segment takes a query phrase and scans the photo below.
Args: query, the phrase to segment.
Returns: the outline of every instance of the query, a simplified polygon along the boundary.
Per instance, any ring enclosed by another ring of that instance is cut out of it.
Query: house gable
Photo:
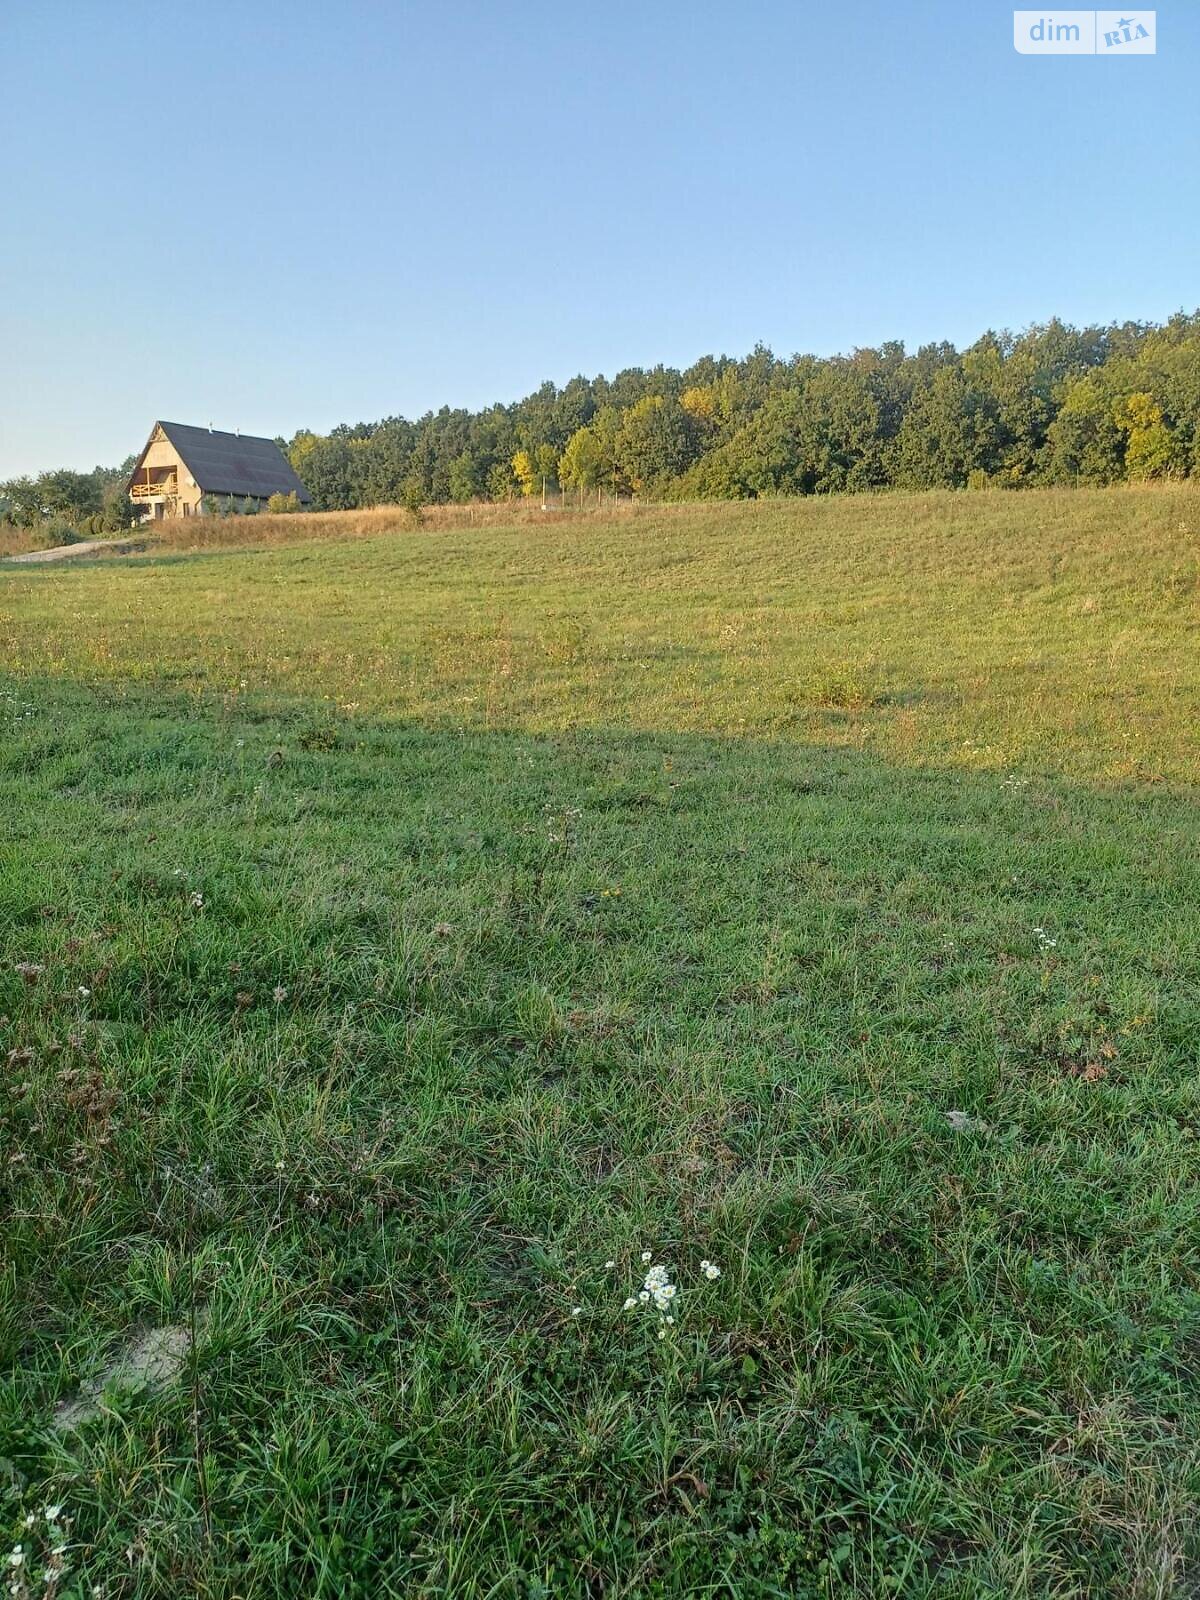
[[[127,491],[137,482],[146,478],[146,469],[177,468],[183,466],[180,456],[163,431],[160,424],[156,424],[136,462],[126,486]]]

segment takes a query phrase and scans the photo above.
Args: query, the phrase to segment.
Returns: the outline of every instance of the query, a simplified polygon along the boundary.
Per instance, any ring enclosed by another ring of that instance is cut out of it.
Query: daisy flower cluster
[[[583,814],[579,808],[567,806],[558,811],[548,802],[543,809],[549,815],[547,825],[547,841],[554,844],[561,843],[571,847],[574,843],[574,835],[575,825]]]
[[[653,1306],[659,1314],[658,1338],[664,1339],[675,1322],[674,1310],[678,1294],[678,1287],[672,1280],[670,1269],[663,1263],[653,1263],[653,1251],[646,1250],[641,1253],[641,1261],[646,1270],[642,1286],[638,1293],[626,1298],[623,1309],[628,1312],[636,1310],[641,1306]],[[706,1280],[713,1281],[721,1276],[720,1268],[710,1260],[701,1261],[700,1269]]]
[[[7,1595],[21,1597],[56,1595],[69,1567],[67,1552],[70,1522],[62,1505],[46,1505],[40,1514],[31,1511],[24,1518],[22,1524],[23,1537],[14,1544],[7,1557]]]

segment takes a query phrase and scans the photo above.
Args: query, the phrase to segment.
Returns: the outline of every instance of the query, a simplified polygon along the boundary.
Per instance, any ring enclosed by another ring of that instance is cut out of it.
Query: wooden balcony
[[[178,481],[175,474],[158,481],[142,482],[135,482],[130,486],[130,495],[137,500],[156,496],[175,496],[178,492]]]

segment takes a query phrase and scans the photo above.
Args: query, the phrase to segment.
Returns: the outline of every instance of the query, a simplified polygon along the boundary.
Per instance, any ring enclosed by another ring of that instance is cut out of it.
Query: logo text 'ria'
[[[1120,18],[1116,29],[1104,32],[1103,36],[1105,47],[1131,43],[1137,39],[1146,39],[1150,37],[1148,30],[1136,19]]]

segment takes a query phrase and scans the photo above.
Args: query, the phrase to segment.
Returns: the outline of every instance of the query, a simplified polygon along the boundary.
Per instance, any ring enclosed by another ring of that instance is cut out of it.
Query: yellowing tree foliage
[[[697,420],[711,422],[716,415],[717,407],[716,394],[711,386],[694,386],[684,390],[680,398],[680,403],[684,410]]]
[[[1147,392],[1134,392],[1116,406],[1115,419],[1118,427],[1128,434],[1125,455],[1126,476],[1132,481],[1145,481],[1169,473],[1174,463],[1175,449],[1173,437],[1164,422],[1162,409]]]
[[[564,488],[592,488],[598,483],[602,465],[602,451],[595,432],[590,426],[580,427],[572,436],[558,464],[558,478]]]
[[[515,452],[511,461],[512,471],[524,496],[532,496],[535,492],[537,477],[535,465],[528,451],[522,449]]]

